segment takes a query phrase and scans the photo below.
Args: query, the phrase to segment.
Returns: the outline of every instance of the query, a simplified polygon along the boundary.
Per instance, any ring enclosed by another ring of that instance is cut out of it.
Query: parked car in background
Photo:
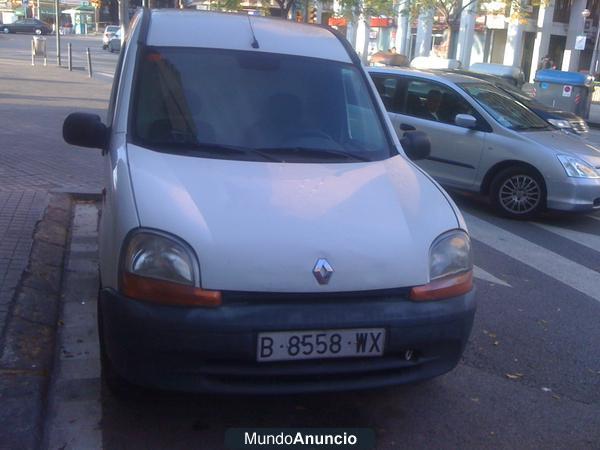
[[[8,24],[4,24],[0,25],[0,29],[4,34],[13,33],[26,33],[39,35],[48,34],[52,33],[52,26],[48,24],[37,19],[31,18],[26,19],[22,19],[12,23]]]
[[[472,63],[469,68],[470,72],[473,72],[486,75],[491,75],[503,79],[508,84],[517,88],[521,88],[525,82],[524,72],[520,68],[506,65],[491,63]]]
[[[558,130],[511,96],[505,91],[486,81],[454,72],[430,72],[402,69],[373,67],[368,69],[387,109],[399,137],[407,130],[425,131],[431,139],[431,155],[417,163],[442,184],[452,188],[482,193],[488,197],[499,213],[514,218],[530,218],[546,208],[568,211],[586,211],[600,209],[600,150],[575,135]]]
[[[102,39],[103,47],[106,50],[108,47],[110,39],[120,30],[120,26],[114,25],[110,25],[105,28]]]
[[[475,311],[470,237],[461,214],[445,192],[408,158],[425,157],[430,146],[422,133],[410,133],[400,144],[362,64],[353,49],[329,29],[264,17],[166,9],[140,11],[133,20],[125,57],[119,60],[105,126],[96,114],[73,113],[64,122],[63,135],[70,144],[104,149],[105,194],[99,228],[100,281],[98,312],[102,375],[110,388],[123,393],[130,383],[175,390],[247,394],[307,392],[371,388],[412,382],[440,375],[457,366],[469,336]]]
[[[113,36],[109,39],[108,46],[108,50],[112,53],[116,52],[120,52],[121,48],[121,31],[120,27]]]
[[[492,75],[463,70],[455,70],[454,73],[462,74],[484,80],[493,84],[500,89],[507,93],[512,97],[526,106],[542,118],[556,127],[579,135],[586,136],[589,130],[589,127],[584,119],[571,112],[558,110],[543,104],[507,82],[502,78]]]

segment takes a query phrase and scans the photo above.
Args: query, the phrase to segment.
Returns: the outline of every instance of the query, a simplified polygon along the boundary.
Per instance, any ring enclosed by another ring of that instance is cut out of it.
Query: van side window
[[[123,63],[125,52],[126,54],[127,40],[121,48],[116,68],[114,74],[114,78],[109,101],[106,120],[107,126],[111,127],[113,122],[120,79]]]
[[[448,124],[454,125],[456,114],[468,114],[478,116],[470,104],[459,95],[451,89],[439,84],[425,80],[413,80],[408,83],[405,105],[405,113],[412,116]]]
[[[371,75],[375,85],[387,111],[397,113],[401,112],[401,106],[398,100],[398,94],[399,90],[397,86],[398,82],[397,78],[373,73]]]

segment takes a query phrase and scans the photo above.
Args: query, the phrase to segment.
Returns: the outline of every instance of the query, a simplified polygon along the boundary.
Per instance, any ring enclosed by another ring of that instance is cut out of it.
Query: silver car
[[[120,52],[121,48],[121,31],[120,29],[109,39],[108,46],[108,50],[112,53],[116,52]]]
[[[105,50],[108,48],[109,42],[116,33],[120,30],[120,26],[116,25],[110,25],[105,28],[102,39],[103,45],[103,49]]]
[[[445,187],[478,192],[488,196],[492,204],[501,214],[515,218],[530,218],[546,208],[567,211],[586,211],[600,209],[600,149],[577,136],[557,129],[492,84],[469,76],[457,74],[436,74],[408,69],[370,67],[369,72],[378,90],[396,131],[400,137],[407,131],[416,130],[427,132],[431,141],[431,156],[417,163]]]

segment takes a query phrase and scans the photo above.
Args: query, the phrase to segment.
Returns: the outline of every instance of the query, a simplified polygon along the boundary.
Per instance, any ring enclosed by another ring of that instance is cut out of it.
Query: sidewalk
[[[50,65],[32,67],[29,61],[15,58],[14,52],[0,47],[0,116],[3,120],[0,130],[0,402],[3,406],[0,411],[0,448],[31,448],[29,442],[35,442],[38,431],[40,387],[47,384],[48,373],[33,361],[46,355],[37,344],[47,338],[44,331],[49,324],[44,319],[44,308],[51,308],[53,304],[45,290],[49,282],[55,289],[60,280],[52,273],[30,266],[24,276],[32,249],[49,262],[57,259],[61,239],[66,238],[65,229],[50,224],[49,228],[40,231],[36,226],[46,210],[53,192],[99,193],[101,186],[102,161],[99,150],[72,148],[62,141],[62,122],[70,112],[79,111],[99,113],[103,119],[111,84],[88,78],[83,71],[73,72]],[[39,340],[32,343],[23,338],[23,327],[37,327]],[[16,416],[26,417],[29,429],[16,429],[10,425]],[[33,360],[20,358],[13,350],[26,348]],[[10,436],[21,436],[28,443],[3,439],[6,432]],[[32,273],[37,271],[41,277],[32,283]],[[63,205],[60,213],[66,218],[68,207]],[[34,245],[34,230],[37,237]]]

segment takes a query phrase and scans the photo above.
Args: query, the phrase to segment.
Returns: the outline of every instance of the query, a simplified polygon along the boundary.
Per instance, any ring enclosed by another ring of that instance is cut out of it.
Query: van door
[[[450,87],[430,80],[405,76],[373,73],[374,81],[378,89],[382,88],[386,96],[384,103],[388,109],[391,120],[399,137],[409,130],[417,130],[426,132],[431,142],[431,153],[428,158],[417,162],[422,168],[444,185],[464,189],[472,189],[482,153],[486,134],[485,129],[489,127],[485,121],[461,95]],[[475,116],[478,121],[478,129],[465,129],[454,124],[455,115],[463,113]]]

